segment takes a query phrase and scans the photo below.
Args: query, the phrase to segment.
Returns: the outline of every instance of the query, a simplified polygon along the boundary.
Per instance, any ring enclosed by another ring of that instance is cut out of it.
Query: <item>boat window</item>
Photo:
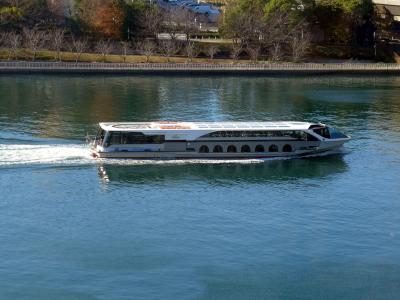
[[[257,145],[255,148],[255,152],[265,152],[265,149],[263,145]]]
[[[310,134],[307,134],[307,141],[319,141],[318,138],[317,138],[314,136]]]
[[[313,130],[315,133],[325,138],[331,138],[329,131],[329,129],[325,127],[320,127],[322,128],[317,128]]]
[[[223,152],[223,150],[222,146],[218,145],[216,145],[213,150],[214,153],[219,153]]]
[[[279,150],[278,151],[278,146],[273,144],[274,145],[270,145],[269,150],[269,152],[278,152]]]
[[[251,150],[250,146],[246,145],[243,145],[241,148],[241,152],[251,152]]]
[[[209,149],[208,146],[204,145],[202,145],[199,150],[200,153],[209,153]]]
[[[307,140],[307,136],[308,134],[306,132],[302,131],[292,131],[291,136],[292,137],[298,140],[308,141]]]
[[[306,140],[307,136],[305,132],[300,130],[279,130],[263,131],[256,130],[252,131],[218,131],[207,134],[200,138],[255,138],[278,137],[284,137],[296,139],[301,140]]]
[[[163,135],[144,135],[143,133],[139,132],[126,132],[122,133],[122,144],[161,144],[165,142],[165,136]]]
[[[111,131],[109,135],[108,142],[108,146],[112,145],[116,145],[121,144],[121,132],[115,131]]]
[[[229,147],[228,145],[227,152],[232,153],[238,152],[237,151],[237,150],[236,146],[232,145],[230,145]]]
[[[292,152],[292,146],[288,144],[287,144],[283,146],[282,151],[285,152]]]

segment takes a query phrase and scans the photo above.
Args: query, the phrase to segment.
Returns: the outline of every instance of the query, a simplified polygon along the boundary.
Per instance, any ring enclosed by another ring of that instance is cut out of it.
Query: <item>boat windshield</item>
[[[328,127],[319,127],[314,129],[313,128],[313,132],[321,136],[322,137],[330,139],[331,138],[330,133]]]
[[[346,135],[340,132],[336,129],[332,127],[319,127],[314,129],[313,128],[313,132],[325,138],[330,139],[335,139],[348,138]]]
[[[104,140],[105,134],[105,130],[104,130],[101,128],[99,128],[98,132],[95,139],[95,145],[102,145]]]
[[[348,136],[340,132],[336,129],[332,127],[328,127],[329,133],[330,133],[330,137],[331,139],[335,139],[348,138]]]

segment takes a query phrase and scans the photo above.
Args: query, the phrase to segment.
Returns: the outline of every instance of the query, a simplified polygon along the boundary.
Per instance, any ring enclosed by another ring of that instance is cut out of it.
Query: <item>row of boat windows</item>
[[[226,148],[226,152],[229,153],[234,153],[238,152],[247,153],[252,152],[251,146],[247,145],[243,145],[239,148],[234,145],[231,145]],[[266,148],[262,145],[259,145],[255,146],[254,151],[255,152],[261,153],[266,152],[279,152],[279,148],[277,145],[273,144]],[[224,151],[223,147],[221,145],[217,145],[212,148],[212,152],[215,153],[223,153]],[[211,149],[206,145],[202,145],[199,149],[200,154],[201,153],[209,153]],[[282,147],[282,152],[292,152],[293,150],[292,146],[288,144],[287,144]]]
[[[298,140],[311,141],[316,141],[317,139],[313,136],[305,132],[301,131],[218,131],[202,136],[202,138],[249,138],[272,137],[280,137],[293,138]],[[109,133],[106,142],[107,146],[119,144],[163,144],[165,141],[165,135],[145,135],[140,132],[122,132],[114,131]],[[104,131],[102,131],[99,137],[100,140],[103,140],[104,136]]]
[[[144,135],[143,133],[137,132],[120,132],[114,131],[116,132],[111,132],[107,142],[108,145],[125,144],[161,144],[165,142],[165,135]]]
[[[283,130],[275,131],[218,131],[207,134],[200,138],[249,138],[272,137],[284,137],[293,138],[299,140],[318,140],[311,135],[310,135],[303,131]]]

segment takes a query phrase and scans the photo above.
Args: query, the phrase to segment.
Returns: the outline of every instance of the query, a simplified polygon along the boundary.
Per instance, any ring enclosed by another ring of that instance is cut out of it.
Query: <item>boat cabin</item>
[[[93,144],[95,152],[142,152],[191,153],[192,157],[196,153],[201,155],[213,153],[218,157],[224,155],[231,156],[235,153],[242,153],[242,155],[270,153],[293,153],[297,151],[315,149],[320,145],[321,141],[347,139],[347,136],[330,127],[317,123],[295,122],[225,122],[221,123],[191,122],[151,122],[147,123],[100,123],[99,131]]]

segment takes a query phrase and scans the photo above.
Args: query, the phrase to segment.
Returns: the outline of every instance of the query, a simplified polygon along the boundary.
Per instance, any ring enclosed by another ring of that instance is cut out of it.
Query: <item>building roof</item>
[[[396,17],[396,16],[400,16],[400,0],[373,0],[373,2],[380,11],[383,9],[387,10],[390,14]]]
[[[391,15],[396,16],[400,16],[400,4],[399,6],[389,5],[385,5],[385,7],[389,12]]]
[[[396,6],[400,6],[400,1],[398,0],[372,0],[373,3],[376,4],[391,5]]]

